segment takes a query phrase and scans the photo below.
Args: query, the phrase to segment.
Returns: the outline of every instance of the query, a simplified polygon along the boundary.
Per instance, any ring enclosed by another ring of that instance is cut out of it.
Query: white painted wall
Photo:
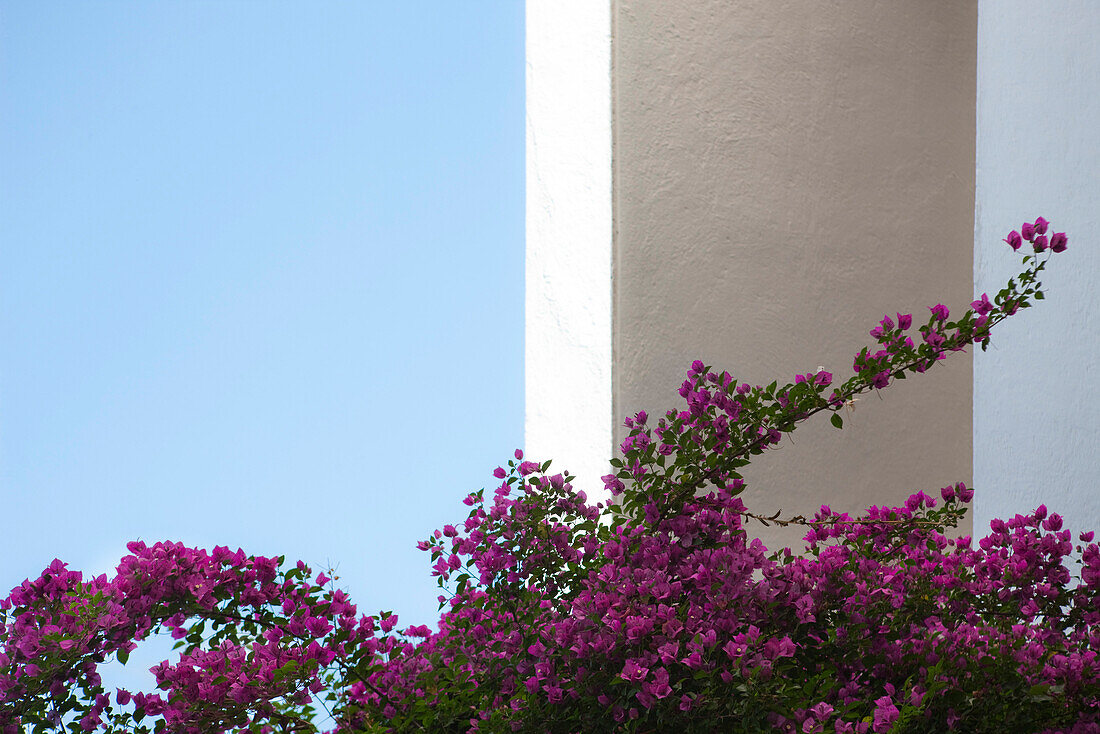
[[[600,476],[607,473],[612,450],[612,385],[611,276],[612,270],[611,91],[610,62],[611,27],[610,2],[588,0],[526,0],[527,119],[526,130],[526,245],[525,444],[528,457],[539,461],[554,459],[554,470],[569,469],[590,497],[604,497]]]
[[[1000,239],[1026,219],[1042,215],[1069,235],[1069,249],[1048,265],[1046,301],[1006,322],[987,353],[974,358],[974,427],[975,535],[986,534],[991,518],[1029,511],[1042,502],[1066,517],[1069,525],[1077,530],[1100,529],[1100,223],[1100,21],[1100,3],[1084,0],[1036,3],[1032,0],[982,0],[979,4],[977,102],[975,274],[977,292],[997,292],[1020,264]]]

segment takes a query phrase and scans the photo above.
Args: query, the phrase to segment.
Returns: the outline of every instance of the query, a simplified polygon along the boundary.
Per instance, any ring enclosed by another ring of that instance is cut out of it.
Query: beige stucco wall
[[[792,380],[795,374],[823,365],[843,381],[851,375],[852,355],[871,340],[866,333],[886,312],[911,311],[920,324],[937,301],[962,311],[972,297],[976,2],[949,0],[894,1],[746,0],[618,0],[613,3],[614,192],[614,415],[621,417],[644,407],[653,412],[680,404],[675,391],[694,357],[755,383]],[[823,503],[848,510],[900,500],[913,491],[971,479],[971,357],[958,355],[948,364],[863,399],[840,432],[818,419],[748,468],[746,504],[762,511],[809,512]],[[802,533],[759,529],[770,543],[795,544]]]

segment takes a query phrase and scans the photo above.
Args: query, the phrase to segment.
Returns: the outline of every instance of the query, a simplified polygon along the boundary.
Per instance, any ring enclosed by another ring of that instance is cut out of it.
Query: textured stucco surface
[[[1070,236],[1069,250],[1053,259],[1044,276],[1047,299],[1008,322],[989,351],[975,362],[974,426],[975,530],[987,530],[990,519],[1027,511],[1044,502],[1077,530],[1100,530],[1100,453],[1095,446],[1100,439],[1100,326],[1100,103],[1100,4],[1090,1],[1035,3],[1018,0],[997,0],[980,4],[978,35],[978,109],[975,274],[979,291],[999,291],[1018,263],[999,239],[1026,219],[1042,215]]]
[[[526,7],[526,56],[527,120],[526,126],[525,447],[530,458],[554,460],[553,469],[572,471],[578,478],[577,487],[602,492],[601,475],[606,474],[612,439],[611,245],[612,241],[610,27],[610,5],[589,0],[528,0]]]
[[[667,2],[620,0],[614,3],[615,174],[614,414],[620,417],[645,407],[650,413],[680,404],[675,391],[693,357],[754,383],[793,380],[794,374],[823,365],[844,381],[851,373],[852,355],[871,340],[866,333],[887,311],[912,311],[919,323],[937,301],[961,310],[972,298],[973,191],[976,3],[951,0],[904,2],[784,0]],[[860,401],[841,432],[820,421],[803,427],[777,451],[759,458],[746,474],[750,508],[809,512],[824,503],[849,510],[901,500],[911,491],[971,479],[971,363],[969,355]],[[793,544],[803,533],[759,530],[768,543]]]

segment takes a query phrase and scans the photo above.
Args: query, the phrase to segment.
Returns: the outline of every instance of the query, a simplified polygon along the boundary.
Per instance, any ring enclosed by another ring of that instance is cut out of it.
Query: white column
[[[1100,530],[1100,245],[1100,49],[1100,2],[1081,0],[1036,3],[1032,0],[981,0],[978,25],[975,274],[977,292],[996,293],[1020,263],[1000,239],[1027,219],[1043,216],[1069,235],[1069,251],[1054,256],[1044,276],[1048,298],[1008,321],[994,337],[989,351],[974,358],[974,426],[975,536],[987,534],[990,519],[1029,511],[1042,502],[1063,515],[1074,530]]]
[[[608,472],[612,438],[612,332],[611,311],[612,243],[611,12],[608,0],[526,0],[526,245],[525,444],[528,458],[540,461],[553,458],[556,471],[567,469],[578,476],[576,484],[592,497],[604,497],[599,477]]]

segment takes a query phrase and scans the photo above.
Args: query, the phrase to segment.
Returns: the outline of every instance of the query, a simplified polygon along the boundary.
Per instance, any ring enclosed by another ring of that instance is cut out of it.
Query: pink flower
[[[993,304],[988,299],[987,294],[983,293],[980,299],[971,302],[971,307],[980,315],[984,316],[993,310]]]
[[[305,620],[305,628],[315,637],[320,637],[332,630],[332,626],[324,617],[310,617]]]
[[[628,659],[619,675],[625,680],[635,682],[639,682],[645,679],[648,674],[649,669],[640,665],[633,659]]]
[[[1013,229],[1004,240],[1014,251],[1018,251],[1022,244],[1022,239],[1020,233]]]
[[[1035,229],[1033,223],[1024,223],[1021,228],[1021,234],[1024,239],[1030,242],[1034,239],[1035,235]]]
[[[941,304],[937,304],[936,306],[928,308],[937,320],[944,321],[949,317],[949,309],[945,306]]]
[[[1056,253],[1064,252],[1066,250],[1068,241],[1065,232],[1060,232],[1052,235],[1050,242],[1051,250]]]
[[[1034,230],[1037,235],[1044,235],[1047,231],[1049,223],[1046,219],[1042,217],[1038,217],[1034,223]]]
[[[888,732],[893,724],[900,716],[900,711],[893,703],[889,696],[884,696],[875,701],[876,707],[873,717],[873,732]]]
[[[937,331],[930,330],[922,334],[924,341],[933,347],[939,347],[945,342],[945,338],[943,334]]]
[[[655,671],[653,682],[647,685],[648,692],[658,699],[662,699],[671,694],[672,690],[669,684],[669,674],[666,668],[659,668]]]
[[[1048,246],[1048,238],[1044,235],[1040,235],[1035,238],[1033,245],[1033,248],[1036,253],[1042,252],[1046,250]]]
[[[621,493],[625,488],[625,484],[613,474],[608,474],[601,477],[604,484],[604,488],[614,495]]]

